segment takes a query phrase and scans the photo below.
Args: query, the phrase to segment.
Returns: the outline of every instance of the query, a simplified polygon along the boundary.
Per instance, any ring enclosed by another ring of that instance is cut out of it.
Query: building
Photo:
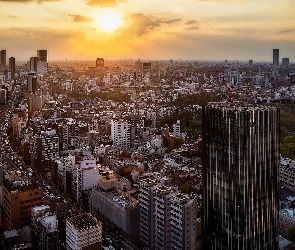
[[[253,60],[251,58],[249,61],[249,66],[252,66],[253,64]]]
[[[66,220],[66,241],[67,249],[71,249],[74,250],[78,249],[85,250],[95,250],[101,248],[102,234],[102,227],[100,222],[94,217],[88,213],[87,214],[83,214],[70,218]]]
[[[57,134],[56,135],[56,130],[48,128],[47,131],[42,131],[40,135],[35,135],[32,147],[32,163],[35,168],[40,172],[43,172],[47,167],[49,172],[49,167],[45,163],[55,159],[59,156],[59,138]]]
[[[289,66],[289,58],[282,58],[282,65],[285,66]]]
[[[98,67],[103,68],[104,66],[104,59],[102,58],[97,58],[96,63],[96,67]]]
[[[30,60],[30,71],[38,72],[37,71],[37,63],[39,60],[39,58],[37,57],[31,57]]]
[[[121,119],[119,120],[111,120],[111,140],[113,141],[113,145],[122,148],[130,148],[131,132],[131,124],[126,120]]]
[[[140,224],[140,228],[139,233],[140,241],[142,244],[150,249],[155,249],[154,246],[155,231],[154,228],[154,214],[155,206],[154,199],[156,188],[156,183],[154,180],[150,179],[146,179],[142,181],[141,180],[140,185],[139,202]]]
[[[117,189],[113,188],[108,190],[97,187],[92,190],[92,214],[102,222],[103,227],[107,229],[116,233],[116,235],[120,235],[122,236],[136,246],[138,246],[139,242],[139,213],[138,200],[133,197],[133,191],[124,191]],[[118,186],[118,179],[116,178],[117,181],[116,186]]]
[[[1,50],[0,53],[0,69],[3,68],[1,69],[6,69],[6,50]]]
[[[181,127],[180,120],[176,120],[178,121],[174,124],[173,125],[173,136],[176,138],[180,138],[181,136],[181,129],[180,129]]]
[[[279,65],[279,49],[273,49],[273,65],[274,67],[278,67]]]
[[[171,217],[170,215],[171,226],[170,224],[171,230],[171,249],[175,250],[180,249],[196,249],[196,240],[197,236],[196,229],[197,229],[196,225],[197,221],[196,214],[196,197],[185,194],[179,193],[173,197],[171,201],[170,211]]]
[[[27,76],[27,91],[30,93],[34,93],[38,88],[37,78],[36,73],[35,71],[30,71]]]
[[[203,196],[202,228],[203,228],[202,248],[207,250],[220,249],[278,249],[278,208],[279,204],[278,189],[279,143],[280,115],[279,110],[273,107],[256,106],[234,102],[232,103],[211,103],[203,108],[203,134],[202,138],[203,152]]]
[[[46,62],[47,64],[47,50],[37,50],[37,55],[38,61],[42,62]]]
[[[14,57],[10,57],[9,60],[9,72],[11,72],[11,79],[15,79],[16,70],[15,59]]]
[[[173,188],[168,187],[164,186],[158,186],[155,191],[154,202],[154,231],[158,233],[154,234],[155,238],[153,240],[155,249],[171,249],[171,218],[170,214],[171,208],[171,200],[177,191]]]
[[[2,189],[2,202],[3,200],[2,209],[2,225],[4,229],[8,231],[14,229],[19,229],[26,225],[29,225],[31,222],[31,208],[35,206],[39,206],[41,203],[41,189],[35,184],[31,183],[28,179],[20,177],[21,173],[11,171],[6,173]]]
[[[38,218],[37,228],[38,240],[37,245],[38,249],[46,250],[57,249],[58,249],[58,224],[57,219],[55,213],[54,215],[50,215],[41,217]]]
[[[295,177],[295,161],[292,160],[287,158],[282,158],[280,163],[279,174],[279,181],[281,185],[293,191],[295,191],[295,185],[294,181]]]

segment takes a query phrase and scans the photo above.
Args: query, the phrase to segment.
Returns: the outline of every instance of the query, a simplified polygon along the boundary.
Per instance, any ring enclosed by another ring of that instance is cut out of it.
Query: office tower
[[[119,120],[111,120],[111,138],[113,142],[113,145],[117,146],[121,148],[128,148],[130,147],[131,133],[131,124],[126,120],[121,119]]]
[[[37,58],[39,57],[31,57],[30,60],[30,71],[32,71],[36,73],[37,71],[37,63],[39,59]]]
[[[31,70],[28,74],[27,79],[27,91],[30,93],[35,93],[35,92],[38,88],[37,79],[36,72],[32,71]]]
[[[249,60],[249,65],[252,66],[253,64],[253,60]]]
[[[92,214],[86,213],[88,214],[83,214],[70,218],[66,220],[66,241],[67,249],[79,249],[84,250],[82,249],[88,250],[101,249],[102,233],[102,227],[101,222],[91,215]]]
[[[196,214],[196,198],[187,194],[180,193],[176,195],[171,199],[170,213],[171,215],[171,249],[177,250],[178,249],[195,249],[196,243],[196,229],[197,229],[196,225],[197,221]]]
[[[97,58],[96,63],[96,67],[100,67],[103,68],[104,66],[104,59],[102,58]]]
[[[14,79],[15,79],[16,67],[15,63],[15,59],[14,57],[10,57],[9,60],[9,72],[11,72],[11,78]]]
[[[289,66],[289,58],[282,58],[282,65],[285,66]]]
[[[47,50],[37,50],[37,55],[38,61],[42,62],[46,62],[47,64]]]
[[[203,231],[202,248],[207,250],[228,249],[264,249],[273,250],[278,249],[278,180],[280,115],[279,110],[273,107],[257,106],[235,102],[233,103],[211,103],[203,108],[203,134],[202,138],[203,152],[203,202],[202,225]]]
[[[19,171],[15,171],[11,170],[6,173],[3,183],[2,196],[3,205],[2,208],[2,225],[4,230],[20,229],[25,225],[29,225],[31,221],[31,208],[35,206],[39,206],[41,203],[41,189],[37,185],[33,183],[26,177],[21,176],[22,173]]]
[[[1,50],[0,53],[0,68],[5,69],[6,69],[6,50]]]
[[[274,67],[278,67],[279,65],[279,49],[273,49],[273,65]]]

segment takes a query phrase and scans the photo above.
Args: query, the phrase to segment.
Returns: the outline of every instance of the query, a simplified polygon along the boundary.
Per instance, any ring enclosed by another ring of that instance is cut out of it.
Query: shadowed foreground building
[[[279,155],[279,137],[280,117],[279,110],[273,107],[247,105],[239,103],[211,103],[203,108],[203,206],[202,223],[203,231],[202,248],[207,250],[216,249],[224,250],[255,249],[263,249],[274,250],[278,249],[278,177]]]

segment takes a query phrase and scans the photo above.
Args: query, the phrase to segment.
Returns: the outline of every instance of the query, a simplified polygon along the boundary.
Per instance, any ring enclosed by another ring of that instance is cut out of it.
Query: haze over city
[[[289,57],[292,63],[295,59],[295,8],[294,1],[290,0],[277,1],[273,0],[266,0],[256,1],[252,0],[242,1],[224,0],[219,1],[189,0],[138,1],[132,0],[78,0],[74,1],[66,0],[57,1],[43,0],[0,0],[0,33],[1,49],[7,49],[7,57],[14,56],[18,60],[26,60],[35,54],[36,48],[46,48],[50,52],[48,60],[93,60],[94,56],[100,56],[111,60],[116,59],[147,59],[218,60],[245,60],[265,61],[269,62],[273,59],[270,51],[274,48],[279,48],[282,57]]]

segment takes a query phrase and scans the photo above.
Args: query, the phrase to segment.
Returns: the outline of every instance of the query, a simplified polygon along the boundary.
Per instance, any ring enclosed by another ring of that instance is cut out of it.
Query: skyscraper
[[[248,249],[264,249],[273,250],[278,249],[278,177],[279,155],[279,135],[280,115],[279,110],[273,107],[256,106],[237,103],[211,103],[203,108],[203,202],[202,222],[203,230],[202,248],[208,250],[219,250],[231,249],[235,250]]]
[[[273,65],[274,67],[278,67],[279,65],[279,49],[273,49]]]
[[[15,63],[15,59],[14,57],[10,57],[9,60],[9,70],[11,73],[11,78],[14,79],[15,79],[16,68]]]
[[[47,50],[37,50],[37,53],[38,61],[43,62],[47,62]]]
[[[6,67],[6,50],[1,50],[0,53],[0,68],[5,69]]]
[[[100,67],[103,68],[104,66],[104,59],[102,58],[97,58],[96,63],[96,67]]]

